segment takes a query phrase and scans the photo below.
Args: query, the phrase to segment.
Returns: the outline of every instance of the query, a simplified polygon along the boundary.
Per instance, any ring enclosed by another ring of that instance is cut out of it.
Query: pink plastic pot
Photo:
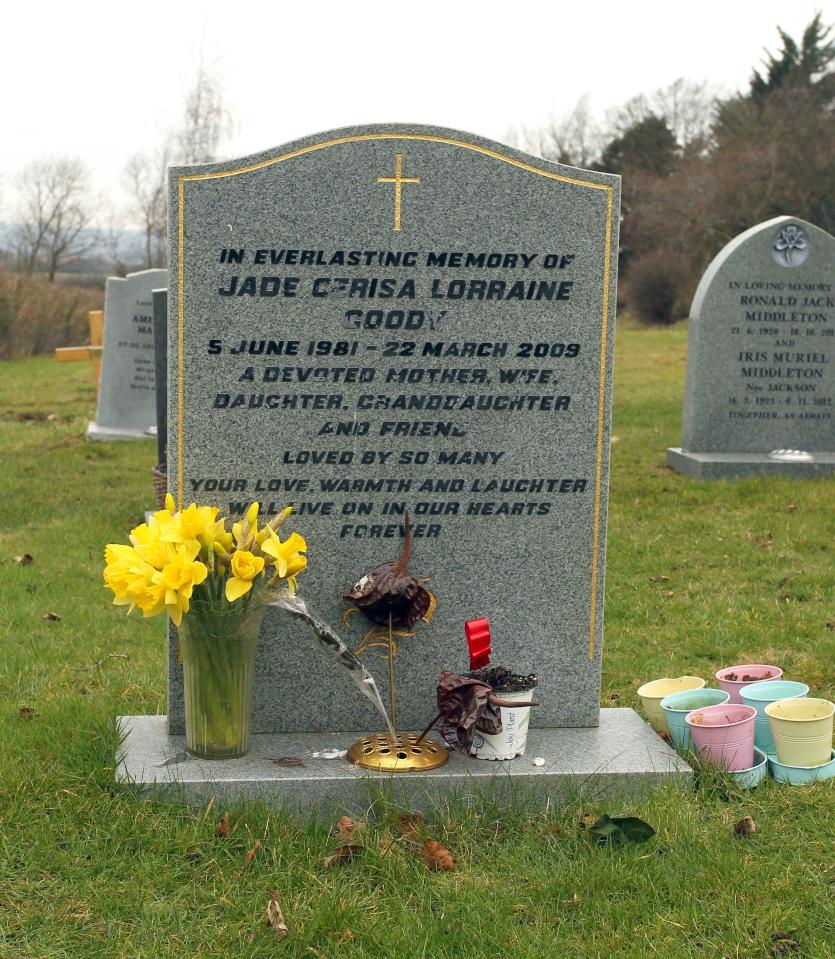
[[[723,668],[714,675],[722,689],[730,694],[730,703],[743,703],[739,692],[743,687],[755,682],[781,679],[783,672],[781,668],[772,665],[755,664],[745,664]],[[736,677],[732,679],[726,678],[729,676]]]
[[[755,707],[730,703],[705,707],[689,712],[685,718],[697,755],[704,760],[720,768],[732,771],[744,770],[753,767],[756,711]]]

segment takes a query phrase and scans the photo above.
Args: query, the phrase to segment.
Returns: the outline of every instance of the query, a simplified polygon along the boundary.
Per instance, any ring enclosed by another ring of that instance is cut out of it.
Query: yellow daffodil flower
[[[282,542],[279,535],[269,526],[270,532],[269,538],[261,546],[262,552],[271,557],[275,570],[275,575],[272,582],[285,578],[289,579],[291,587],[296,589],[296,576],[307,567],[307,559],[304,554],[307,549],[306,541],[297,533],[292,533],[286,541]]]
[[[231,557],[230,575],[226,583],[225,592],[226,598],[229,602],[233,602],[250,591],[252,587],[252,581],[263,572],[265,562],[263,557],[256,556],[245,550],[236,550]]]
[[[139,525],[132,530],[129,537],[132,544],[143,559],[158,570],[162,568],[167,558],[167,549],[161,538],[164,528],[153,519],[150,525],[144,523]]]
[[[289,517],[293,512],[293,507],[288,506],[277,516],[261,529],[256,536],[256,543],[260,546],[269,536],[271,530],[278,531],[284,524]]]
[[[154,579],[157,570],[143,559],[139,551],[132,547],[116,544],[107,545],[105,553],[106,565],[104,572],[105,585],[114,593],[114,605],[127,605],[129,614],[136,606],[141,609],[145,617],[150,617],[162,611],[164,607],[164,588],[155,584]]]
[[[162,531],[161,538],[163,542],[177,544],[186,543],[190,541],[199,541],[214,524],[219,511],[217,507],[198,506],[192,502],[186,509],[174,514],[168,526]]]
[[[154,584],[164,587],[164,603],[173,622],[179,627],[183,614],[188,612],[193,589],[204,581],[208,573],[207,565],[195,560],[201,547],[195,540],[173,546],[169,545],[168,560],[161,570],[155,573],[153,578]]]
[[[233,549],[234,543],[232,534],[226,530],[225,521],[222,519],[210,523],[199,537],[199,541],[207,557],[213,552],[217,553],[218,546],[225,553],[229,553]]]

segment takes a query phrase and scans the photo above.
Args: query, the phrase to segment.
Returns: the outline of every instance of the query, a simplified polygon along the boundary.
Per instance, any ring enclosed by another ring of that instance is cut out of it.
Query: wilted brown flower
[[[431,595],[409,572],[407,568],[412,546],[412,537],[409,517],[407,512],[404,519],[405,533],[404,546],[400,560],[383,563],[362,577],[349,592],[343,593],[343,599],[354,604],[368,619],[379,625],[388,626],[390,621],[392,628],[409,628],[425,616],[431,605]]]

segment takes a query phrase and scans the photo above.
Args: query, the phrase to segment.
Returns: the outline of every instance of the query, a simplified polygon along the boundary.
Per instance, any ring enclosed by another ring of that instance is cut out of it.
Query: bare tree
[[[146,268],[163,267],[167,264],[167,169],[170,164],[195,164],[212,162],[216,159],[219,146],[232,131],[231,115],[225,104],[220,81],[214,70],[206,64],[201,53],[194,84],[185,97],[181,126],[169,135],[157,149],[137,153],[128,160],[124,174],[129,199],[129,213],[133,221],[140,225],[144,236],[144,258]]]
[[[195,84],[188,93],[185,101],[182,127],[176,135],[176,145],[177,161],[186,164],[210,163],[216,159],[219,145],[232,131],[232,119],[224,100],[220,81],[214,70],[206,66],[201,52]]]
[[[577,101],[573,107],[558,120],[552,120],[543,131],[543,155],[547,158],[555,159],[559,162],[581,167],[589,167],[597,160],[602,146],[601,130],[593,115],[588,94],[584,94]]]
[[[711,129],[715,118],[717,106],[717,94],[707,81],[693,81],[683,78],[679,78],[668,86],[657,90],[651,96],[651,105],[654,111],[664,119],[683,151],[706,148],[709,142]]]
[[[130,213],[141,224],[144,236],[145,268],[150,268],[166,266],[167,193],[167,167],[170,161],[169,145],[165,144],[152,154],[137,153],[129,159],[125,169],[125,177],[131,200]]]
[[[96,234],[89,229],[93,204],[90,196],[87,172],[81,160],[66,157],[33,162],[23,169],[17,180],[20,202],[18,218],[21,224],[16,236],[18,252],[24,272],[30,275],[41,262],[45,265],[49,280],[53,281],[59,266],[78,258],[91,250],[96,244]]]
[[[510,144],[548,159],[573,166],[590,167],[598,159],[603,143],[600,129],[592,113],[588,94],[580,97],[576,103],[569,111],[558,117],[554,116],[542,128],[532,128],[521,126],[511,128],[506,136]]]
[[[666,87],[657,89],[649,94],[640,94],[631,98],[617,108],[607,111],[606,120],[610,139],[621,137],[631,129],[643,123],[654,116],[664,120],[674,136],[681,152],[703,149],[707,146],[716,111],[716,95],[707,82],[700,82],[679,78]]]

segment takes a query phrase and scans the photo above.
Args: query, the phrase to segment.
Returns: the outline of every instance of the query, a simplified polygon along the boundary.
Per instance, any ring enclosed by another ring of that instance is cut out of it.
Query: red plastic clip
[[[465,634],[469,650],[470,662],[470,670],[476,670],[490,664],[491,640],[488,618],[483,617],[465,622]]]

